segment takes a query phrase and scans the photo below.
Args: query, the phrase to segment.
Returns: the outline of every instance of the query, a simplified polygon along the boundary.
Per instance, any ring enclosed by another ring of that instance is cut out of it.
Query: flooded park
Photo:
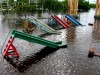
[[[52,48],[46,47],[42,45],[34,43],[29,42],[15,37],[14,44],[18,51],[20,55],[19,62],[17,61],[16,65],[20,63],[20,66],[13,65],[4,59],[2,55],[3,53],[3,48],[7,41],[11,35],[11,31],[14,29],[21,31],[23,30],[23,26],[20,25],[22,24],[18,24],[18,23],[15,19],[17,16],[17,19],[22,18],[24,17],[19,15],[13,14],[4,14],[0,13],[0,52],[1,50],[0,59],[0,75],[100,75],[100,57],[98,57],[88,58],[88,53],[90,48],[94,48],[96,49],[96,53],[100,53],[100,20],[96,19],[94,19],[95,11],[95,9],[91,9],[90,11],[86,12],[80,12],[79,15],[79,22],[85,26],[78,26],[65,29],[59,29],[56,31],[60,32],[60,35],[54,34],[46,36],[41,37],[52,41],[62,41],[63,44],[67,43],[67,48],[54,49]],[[33,35],[37,36],[45,32],[38,27],[30,34]],[[63,16],[65,15],[59,14],[57,15],[59,16]],[[41,21],[47,22],[47,20],[43,20]],[[93,24],[93,26],[89,25],[89,23]],[[23,72],[19,72],[20,70],[24,70]],[[30,17],[30,15],[26,16],[29,17]]]

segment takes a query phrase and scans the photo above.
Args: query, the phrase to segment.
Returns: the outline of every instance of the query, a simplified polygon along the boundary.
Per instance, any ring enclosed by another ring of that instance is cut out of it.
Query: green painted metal
[[[39,37],[33,36],[29,34],[17,31],[18,30],[13,30],[12,33],[14,38],[18,38],[29,41],[30,42],[36,43],[50,47],[55,48],[66,46],[68,45],[59,45],[63,42],[60,41],[56,42],[54,42],[47,40],[44,39]]]
[[[62,41],[57,41],[59,42],[53,42],[56,44],[62,44]]]

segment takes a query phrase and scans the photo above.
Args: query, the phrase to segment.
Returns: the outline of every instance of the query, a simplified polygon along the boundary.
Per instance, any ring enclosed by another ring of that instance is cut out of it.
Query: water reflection
[[[3,26],[1,27],[5,30],[5,28],[9,28],[7,29],[6,30],[13,29],[17,29],[18,26],[16,25],[18,20],[20,20],[16,14],[14,13],[12,14],[0,14],[2,15],[1,19],[2,17],[2,21],[1,22]]]
[[[100,40],[100,20],[98,19],[96,19],[94,23],[94,26],[92,34],[93,32],[93,39],[96,40]]]
[[[76,35],[75,33],[76,29],[75,27],[68,29],[67,32],[68,30],[67,39],[68,37],[67,41],[70,42],[74,42]]]

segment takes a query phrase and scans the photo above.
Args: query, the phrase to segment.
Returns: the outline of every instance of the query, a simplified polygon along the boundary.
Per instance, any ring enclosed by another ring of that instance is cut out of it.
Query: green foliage
[[[59,12],[61,12],[63,7],[62,3],[57,0],[40,0],[40,4],[39,7],[42,7],[42,4],[45,11],[46,10],[50,12],[56,12],[54,13]]]
[[[14,3],[14,0],[9,0],[9,3]]]
[[[35,12],[36,8],[34,5],[30,5],[26,3],[26,4],[21,5],[17,5],[15,8],[16,11],[19,12]]]
[[[90,8],[96,8],[96,4],[90,4]]]
[[[42,12],[42,8],[43,6],[43,11],[47,11],[57,13],[62,12],[66,13],[66,12],[68,9],[68,0],[63,0],[65,1],[60,2],[57,0],[39,0],[39,3],[37,3],[37,12],[40,13]],[[15,0],[9,0],[9,3],[12,9],[13,8],[16,10],[14,11],[21,12],[36,12],[36,3],[30,3],[32,4],[27,3],[30,1],[28,0],[17,0],[16,2],[13,1]],[[87,11],[91,8],[95,8],[95,4],[89,4],[89,2],[85,0],[79,0],[79,3],[78,7],[79,11]],[[7,3],[6,4],[4,3],[3,2],[2,7],[4,4],[4,7]],[[5,7],[3,8],[8,8],[6,7]],[[14,4],[15,2],[16,4]]]
[[[26,3],[30,2],[28,1],[30,0],[17,0],[17,2]]]
[[[79,6],[78,4],[79,11],[88,11],[90,8],[89,2],[88,2],[84,0],[79,0]]]
[[[61,7],[62,11],[63,12],[64,12],[65,14],[68,9],[68,0],[63,1],[61,2],[62,4],[62,9]]]

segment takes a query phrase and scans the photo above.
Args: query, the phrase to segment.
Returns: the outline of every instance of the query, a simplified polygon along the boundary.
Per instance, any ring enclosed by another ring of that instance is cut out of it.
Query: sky
[[[88,1],[91,3],[96,3],[96,0],[85,0]]]
[[[88,1],[91,3],[96,3],[96,0],[85,0]],[[65,1],[63,0],[57,0],[60,1]]]

